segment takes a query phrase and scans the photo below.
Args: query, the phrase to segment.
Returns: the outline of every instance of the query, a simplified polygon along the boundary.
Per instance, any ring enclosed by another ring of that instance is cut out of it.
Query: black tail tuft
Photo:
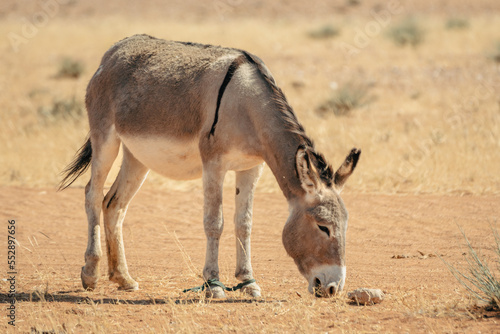
[[[62,173],[64,176],[63,180],[59,183],[58,191],[64,190],[68,187],[79,177],[87,170],[89,166],[92,159],[92,150],[90,138],[88,138],[85,144],[80,148],[74,161],[65,168]]]

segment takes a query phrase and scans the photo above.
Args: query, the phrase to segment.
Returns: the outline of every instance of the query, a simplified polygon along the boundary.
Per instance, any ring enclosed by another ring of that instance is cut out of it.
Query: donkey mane
[[[297,118],[293,109],[288,102],[286,97],[282,90],[277,85],[273,77],[267,74],[267,71],[264,69],[262,61],[253,55],[242,50],[241,51],[249,62],[255,65],[260,76],[264,81],[270,90],[273,101],[281,113],[282,119],[285,123],[286,129],[292,133],[296,134],[300,139],[303,144],[296,149],[301,147],[306,148],[308,153],[310,154],[311,161],[317,170],[320,177],[327,187],[331,187],[333,183],[333,175],[334,175],[332,166],[327,163],[326,160],[322,154],[316,151],[314,143],[306,134],[304,128]]]

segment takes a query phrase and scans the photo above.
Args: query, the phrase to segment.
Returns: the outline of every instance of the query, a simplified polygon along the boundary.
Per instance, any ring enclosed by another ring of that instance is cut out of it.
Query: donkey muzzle
[[[336,295],[342,291],[345,282],[346,270],[345,266],[340,266],[335,265],[331,266],[322,266],[313,270],[312,270],[309,281],[309,291],[317,297],[331,297]]]

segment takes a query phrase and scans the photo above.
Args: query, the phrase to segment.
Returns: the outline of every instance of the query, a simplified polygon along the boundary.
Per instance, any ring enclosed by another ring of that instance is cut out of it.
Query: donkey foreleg
[[[246,171],[236,172],[236,195],[235,199],[236,207],[234,220],[235,224],[236,246],[236,252],[237,260],[235,274],[236,278],[242,281],[245,281],[253,278],[253,272],[251,262],[251,241],[250,243],[252,224],[252,219],[253,197],[257,182],[262,172],[263,164]],[[242,290],[250,295],[254,297],[261,297],[260,288],[255,282],[245,286]]]
[[[221,170],[218,164],[209,162],[204,164],[203,169],[204,206],[204,229],[207,240],[205,264],[203,274],[205,280],[214,279],[219,280],[219,269],[218,262],[219,242],[223,229],[223,218],[222,201],[223,183],[225,172]],[[224,290],[218,286],[210,286],[207,292],[207,297],[220,298],[225,298]]]
[[[127,209],[130,202],[143,183],[149,170],[142,164],[124,147],[124,155],[122,165],[119,173],[113,185],[105,197],[103,202],[104,222],[106,237],[109,279],[114,282],[118,283],[120,290],[134,290],[138,289],[138,283],[130,276],[125,256],[122,228]]]

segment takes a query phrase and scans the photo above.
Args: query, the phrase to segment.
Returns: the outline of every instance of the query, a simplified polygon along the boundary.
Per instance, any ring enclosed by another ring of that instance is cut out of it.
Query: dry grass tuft
[[[368,84],[349,82],[334,91],[331,97],[317,108],[317,112],[321,114],[332,113],[336,116],[348,116],[354,109],[362,107],[371,101],[372,97],[369,96],[369,90],[370,86]]]
[[[459,17],[452,17],[447,20],[445,25],[446,29],[455,30],[461,30],[469,28],[469,22],[467,19]]]
[[[361,4],[361,0],[346,0],[346,4],[349,6],[357,6]]]
[[[84,66],[83,62],[74,59],[69,57],[65,57],[60,62],[58,71],[55,77],[58,78],[66,78],[77,79],[83,74],[85,66]]]
[[[462,234],[466,242],[467,248],[467,254],[465,257],[467,263],[467,267],[461,271],[442,259],[454,276],[465,289],[474,297],[479,301],[486,302],[500,312],[500,281],[495,274],[493,270],[488,264],[484,256],[479,255],[466,236],[462,228],[460,228]],[[491,227],[494,238],[494,251],[496,255],[497,269],[500,269],[500,236],[496,227]]]
[[[77,119],[84,115],[85,111],[84,105],[82,101],[77,100],[76,96],[69,98],[58,98],[54,99],[51,105],[39,107],[38,112],[39,115],[44,122],[49,121],[55,121],[63,119],[65,120],[72,119]]]
[[[500,63],[500,41],[496,43],[496,46],[490,56],[491,59],[498,63]]]
[[[392,39],[395,44],[399,46],[404,46],[409,45],[414,47],[418,45],[423,42],[424,36],[424,32],[419,23],[416,19],[412,18],[407,18],[392,27],[388,32],[388,37]]]
[[[322,39],[331,38],[336,36],[340,34],[340,29],[330,24],[327,24],[315,30],[310,31],[308,34],[309,37],[317,39]]]

